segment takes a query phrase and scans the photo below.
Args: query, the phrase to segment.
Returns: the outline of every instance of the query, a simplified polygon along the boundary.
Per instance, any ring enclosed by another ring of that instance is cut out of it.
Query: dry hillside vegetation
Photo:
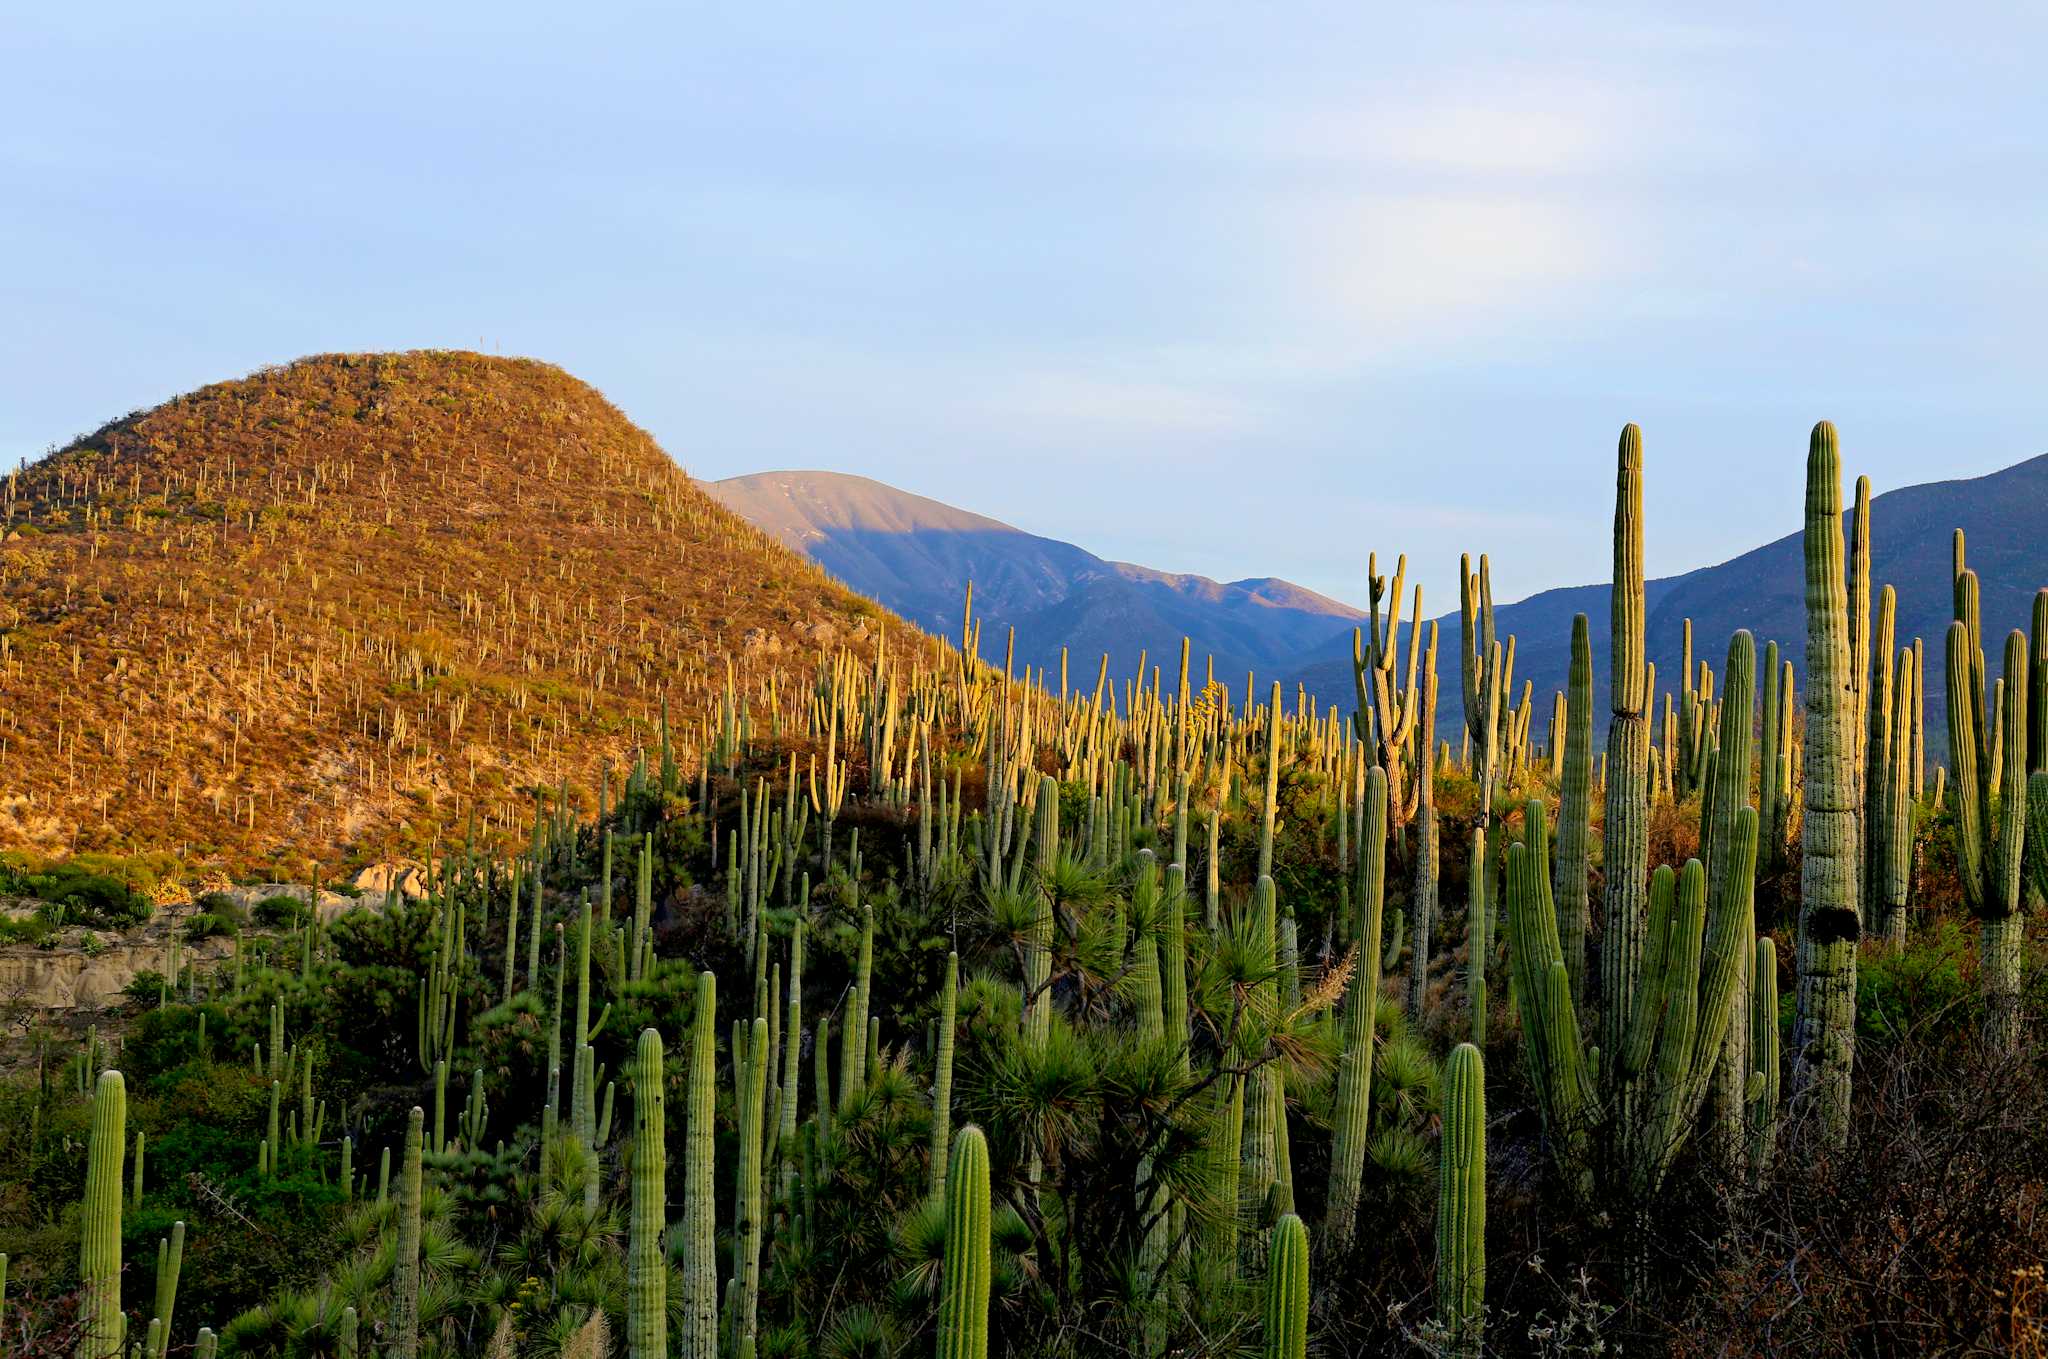
[[[818,649],[866,643],[885,615],[710,500],[650,437],[589,386],[546,364],[456,352],[316,356],[200,390],[108,425],[9,477],[5,485],[0,589],[0,848],[170,850],[233,867],[312,858],[329,864],[418,850],[478,823],[497,830],[526,820],[534,787],[567,778],[588,807],[604,766],[650,740],[662,698],[693,714],[705,686],[724,686],[728,655],[742,684],[761,685],[787,666],[808,670]]]

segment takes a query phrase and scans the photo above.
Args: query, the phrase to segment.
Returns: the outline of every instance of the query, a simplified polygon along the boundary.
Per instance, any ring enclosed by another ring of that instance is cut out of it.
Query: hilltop
[[[689,696],[725,683],[729,655],[744,692],[811,663],[820,648],[870,649],[889,617],[710,499],[656,443],[592,387],[545,363],[460,352],[318,355],[199,390],[107,424],[8,478],[0,525],[0,848],[173,852],[235,870],[309,855],[330,866],[420,851],[463,834],[473,809],[487,831],[531,821],[534,790],[567,779],[582,806],[593,807],[601,771],[654,740],[661,700],[694,715]],[[702,733],[676,732],[677,751],[693,751]]]
[[[1268,676],[1297,654],[1363,620],[1363,612],[1284,580],[1264,578],[1225,582],[1102,558],[1076,545],[1026,532],[1008,524],[860,476],[818,471],[776,471],[713,481],[706,489],[724,504],[863,593],[936,632],[957,632],[966,582],[973,582],[976,614],[985,620],[981,655],[1000,663],[1007,628],[1016,628],[1017,660],[1056,675],[1062,646],[1068,649],[1076,684],[1092,685],[1101,655],[1110,656],[1111,674],[1128,678],[1143,653],[1151,664],[1175,664],[1182,637],[1190,639],[1196,667],[1212,657],[1218,678],[1235,686],[1249,669]]]

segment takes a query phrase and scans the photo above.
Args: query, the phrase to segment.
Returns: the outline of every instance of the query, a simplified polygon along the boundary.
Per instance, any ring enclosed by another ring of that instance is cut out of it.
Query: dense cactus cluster
[[[1390,581],[1368,560],[1372,616],[1355,641],[1352,712],[1177,664],[1079,685],[984,660],[971,594],[957,643],[883,630],[865,651],[821,645],[802,674],[730,663],[694,706],[647,715],[628,767],[534,789],[516,849],[485,833],[439,846],[422,895],[305,917],[160,991],[132,1057],[225,1091],[241,1178],[227,1190],[192,1170],[192,1140],[128,1124],[117,1047],[92,1034],[39,1104],[92,1110],[76,1216],[81,1359],[178,1353],[551,1356],[718,1359],[828,1354],[1344,1353],[1364,1335],[1460,1355],[1521,1352],[1517,1268],[1488,1271],[1489,1143],[1523,1195],[1582,1222],[1615,1312],[1638,1319],[1658,1299],[1649,1246],[1671,1214],[1702,1211],[1680,1178],[1697,1171],[1731,1234],[1760,1196],[1855,1135],[1858,949],[1899,950],[1925,911],[1916,894],[1931,822],[1951,817],[1959,880],[1977,927],[1985,1038],[2003,1052],[2023,1045],[2022,941],[2029,897],[2048,883],[2048,591],[1988,678],[1977,580],[1957,552],[1946,659],[1949,763],[1925,779],[1921,645],[1900,636],[1895,588],[1877,586],[1867,483],[1844,514],[1835,432],[1817,426],[1808,456],[1803,650],[1750,635],[1684,641],[1661,692],[1650,656],[1642,432],[1630,425],[1617,446],[1607,670],[1587,615],[1572,620],[1567,685],[1540,708],[1494,615],[1492,560],[1462,561],[1456,722],[1438,733],[1438,635],[1398,558]],[[243,1202],[289,1203],[325,1235],[277,1295],[209,1316],[189,1298],[219,1224]],[[1430,1305],[1325,1306],[1403,1231],[1430,1257],[1411,1282]],[[162,1232],[149,1307],[121,1297],[123,1210]]]

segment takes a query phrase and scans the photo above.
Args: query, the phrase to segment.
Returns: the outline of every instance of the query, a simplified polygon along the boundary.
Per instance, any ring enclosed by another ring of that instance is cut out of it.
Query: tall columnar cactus
[[[1751,1175],[1760,1181],[1768,1172],[1775,1154],[1781,1079],[1776,945],[1768,935],[1756,939],[1748,1020],[1750,1031],[1750,1062],[1756,1074],[1754,1092],[1747,1106],[1748,1158]]]
[[[181,1220],[173,1224],[170,1238],[159,1242],[155,1295],[150,1332],[156,1342],[146,1350],[145,1359],[163,1359],[168,1349],[186,1238],[186,1224]]]
[[[1439,834],[1435,792],[1434,733],[1438,700],[1437,644],[1438,624],[1430,621],[1420,686],[1422,693],[1421,717],[1416,730],[1416,845],[1411,893],[1411,921],[1410,973],[1407,998],[1409,1014],[1419,1016],[1423,1008],[1434,929],[1439,906]]]
[[[768,1068],[771,1054],[767,1019],[757,1016],[749,1027],[750,1045],[739,1094],[739,1120],[738,1211],[735,1222],[739,1313],[731,1320],[740,1353],[751,1354],[757,1339],[760,1284],[760,1256],[763,1233],[762,1165],[764,1144]]]
[[[631,1167],[631,1205],[627,1282],[627,1340],[630,1359],[665,1359],[667,1352],[667,1267],[664,1240],[666,1228],[666,1123],[664,1105],[665,1077],[663,1043],[658,1032],[650,1027],[640,1033],[636,1051],[633,1153]]]
[[[1486,1109],[1483,1062],[1479,1048],[1464,1042],[1452,1051],[1445,1068],[1436,1243],[1437,1298],[1439,1318],[1449,1335],[1453,1354],[1476,1356],[1482,1352],[1486,1271]]]
[[[1599,1035],[1601,1052],[1611,1055],[1623,1052],[1642,999],[1639,993],[1648,923],[1649,679],[1646,672],[1642,437],[1638,426],[1629,423],[1622,432],[1618,446],[1611,599],[1611,710],[1607,741],[1603,835],[1604,909],[1601,962],[1603,1006]],[[1634,1080],[1620,1071],[1607,1085],[1607,1123],[1612,1132],[1605,1158],[1612,1169],[1630,1158],[1623,1146],[1633,1122]]]
[[[81,1289],[77,1359],[119,1359],[123,1330],[120,1283],[126,1111],[125,1082],[119,1070],[102,1070],[95,1084],[84,1196],[81,1207],[79,1278]]]
[[[1971,645],[1966,621],[1952,622],[1948,637],[1949,729],[1956,790],[1956,847],[1965,903],[1980,919],[1980,972],[1986,1003],[1986,1041],[2002,1049],[2016,1045],[2020,1034],[2019,984],[2021,939],[2024,929],[2022,877],[2030,793],[2025,770],[2028,738],[2029,642],[2018,629],[2009,634],[2005,650],[2002,710],[1996,741],[1988,733],[1989,718],[1980,685],[1981,660]],[[1984,775],[1996,762],[2003,797],[1993,795]]]
[[[950,1149],[950,1128],[953,1068],[958,992],[958,954],[952,951],[948,956],[942,988],[935,1046],[930,1151],[933,1197],[944,1195]]]
[[[1765,645],[1759,676],[1761,691],[1760,748],[1758,761],[1759,865],[1761,872],[1773,872],[1783,857],[1784,845],[1778,835],[1776,808],[1785,791],[1779,781],[1781,704],[1779,648],[1774,640]]]
[[[873,959],[874,917],[872,906],[862,905],[862,929],[858,950],[855,980],[848,1015],[842,1035],[839,1107],[843,1110],[865,1089],[866,1067],[866,1041],[871,994]]]
[[[716,1277],[715,1205],[716,978],[707,970],[699,975],[691,1043],[685,1177],[685,1203],[683,1233],[683,1353],[686,1359],[718,1359],[718,1287]]]
[[[344,1307],[340,1320],[338,1342],[339,1359],[357,1359],[359,1348],[359,1316],[354,1306]],[[202,1335],[210,1335],[211,1331],[202,1331]]]
[[[1884,724],[1887,744],[1883,762],[1883,805],[1879,810],[1881,829],[1877,834],[1883,853],[1872,860],[1878,888],[1876,917],[1871,923],[1895,952],[1905,944],[1915,833],[1912,765],[1913,711],[1919,688],[1913,648],[1902,648],[1897,651],[1896,672],[1890,691],[1890,713]]]
[[[1379,954],[1383,906],[1388,787],[1382,770],[1374,765],[1367,777],[1365,828],[1359,848],[1361,859],[1359,914],[1356,930],[1360,957],[1346,996],[1344,1043],[1339,1061],[1333,1127],[1327,1227],[1332,1243],[1340,1249],[1352,1239],[1366,1151],[1374,1054],[1375,1015],[1380,981]]]
[[[1052,878],[1059,856],[1059,818],[1057,782],[1049,775],[1041,777],[1037,802],[1037,864],[1039,881],[1034,891],[1034,915],[1025,949],[1024,972],[1024,1019],[1027,1036],[1038,1042],[1044,1042],[1049,1031],[1052,1002],[1049,987],[1052,962],[1051,952],[1054,932]]]
[[[1494,922],[1489,916],[1486,883],[1486,831],[1483,826],[1474,828],[1468,866],[1467,945],[1466,985],[1470,1038],[1476,1045],[1485,1043],[1488,1013],[1486,961],[1492,946]]]
[[[1260,828],[1257,877],[1265,877],[1271,874],[1278,796],[1278,785],[1282,747],[1283,713],[1281,684],[1276,680],[1271,688],[1265,749],[1265,788]]]
[[[986,1359],[988,1348],[988,1316],[991,1275],[991,1243],[990,1174],[988,1149],[981,1129],[969,1124],[955,1137],[946,1191],[946,1228],[936,1355],[941,1359]]]
[[[1580,613],[1573,620],[1566,711],[1553,893],[1558,908],[1560,940],[1568,981],[1575,994],[1583,994],[1590,914],[1588,853],[1592,789],[1592,719],[1593,687],[1589,619]]]
[[[1299,1217],[1291,1213],[1281,1217],[1272,1230],[1269,1257],[1264,1332],[1263,1359],[1305,1359],[1309,1302],[1309,1252],[1306,1228]]]
[[[788,1010],[783,1037],[785,1045],[781,1074],[782,1083],[779,1110],[780,1126],[777,1139],[783,1163],[779,1196],[786,1205],[793,1201],[795,1184],[801,1048],[803,1036],[801,1003],[806,925],[800,917],[793,925],[790,948]]]
[[[390,1335],[388,1350],[393,1359],[417,1359],[419,1344],[421,1274],[420,1251],[421,1236],[422,1164],[425,1116],[423,1108],[415,1105],[409,1112],[398,1193],[396,1254],[393,1271],[392,1298],[388,1328]]]
[[[1711,1004],[1724,988],[1728,992],[1727,1012],[1702,1011],[1694,1049],[1688,1061],[1690,1081],[1712,1081],[1712,1105],[1718,1130],[1712,1149],[1729,1172],[1739,1167],[1742,1155],[1742,1116],[1749,1076],[1747,1010],[1755,931],[1753,902],[1757,837],[1756,817],[1750,805],[1756,659],[1753,638],[1740,629],[1730,639],[1719,707],[1716,755],[1709,767],[1712,781],[1702,812],[1708,819],[1702,846],[1708,897],[1705,947],[1700,984],[1703,1002]]]
[[[1860,857],[1856,752],[1860,746],[1843,544],[1839,458],[1834,427],[1823,420],[1812,431],[1808,461],[1804,540],[1808,678],[1797,1008],[1794,1036],[1793,1100],[1811,1105],[1826,1142],[1840,1148],[1848,1138],[1851,1071],[1854,1051]]]

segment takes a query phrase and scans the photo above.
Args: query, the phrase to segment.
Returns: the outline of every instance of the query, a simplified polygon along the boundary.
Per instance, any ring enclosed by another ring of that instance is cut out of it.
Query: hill
[[[1018,661],[1057,672],[1061,647],[1068,648],[1076,684],[1092,684],[1100,656],[1109,654],[1112,674],[1129,676],[1143,651],[1153,663],[1172,663],[1184,636],[1191,639],[1195,657],[1213,656],[1219,678],[1233,683],[1249,669],[1268,675],[1298,654],[1363,618],[1363,612],[1280,579],[1264,578],[1225,582],[1103,559],[1077,546],[1025,532],[1005,523],[857,476],[817,471],[779,471],[725,479],[706,487],[718,500],[863,593],[936,632],[957,632],[966,582],[973,582],[976,614],[985,620],[981,655],[999,661],[1006,629],[1016,628]]]
[[[849,643],[870,649],[887,616],[710,499],[653,441],[591,387],[544,363],[454,351],[317,356],[205,388],[109,424],[9,477],[0,524],[0,848],[169,850],[236,869],[311,854],[329,865],[414,852],[462,835],[473,809],[487,831],[531,821],[534,789],[568,778],[577,801],[591,808],[602,769],[653,738],[660,705],[724,683],[730,653],[743,690],[811,662],[817,648]],[[677,749],[692,750],[702,734],[677,732]]]
[[[1897,590],[1897,634],[1901,644],[1925,641],[1929,763],[1946,762],[1944,640],[1952,614],[1951,535],[1958,527],[1965,532],[1969,563],[1980,575],[1986,652],[2011,629],[2028,627],[2034,592],[2048,581],[2048,540],[2041,532],[2043,506],[2048,506],[2048,454],[1984,476],[1913,485],[1872,497],[1872,609],[1884,584]],[[1721,671],[1729,636],[1747,627],[1760,643],[1776,640],[1804,683],[1803,541],[1796,531],[1722,563],[1646,582],[1646,639],[1661,693],[1674,685],[1680,663],[1684,622],[1693,620],[1695,656]],[[1539,733],[1553,692],[1566,684],[1572,616],[1582,611],[1589,616],[1595,662],[1597,727],[1604,735],[1609,624],[1609,587],[1603,584],[1550,590],[1496,609],[1498,631],[1517,636],[1517,697],[1523,676],[1535,682]],[[1313,693],[1347,702],[1352,693],[1348,635],[1297,659]],[[1444,667],[1439,734],[1455,733],[1463,715],[1455,677],[1459,617],[1454,611],[1440,619]],[[1496,592],[1512,580],[1512,563],[1494,563]]]

